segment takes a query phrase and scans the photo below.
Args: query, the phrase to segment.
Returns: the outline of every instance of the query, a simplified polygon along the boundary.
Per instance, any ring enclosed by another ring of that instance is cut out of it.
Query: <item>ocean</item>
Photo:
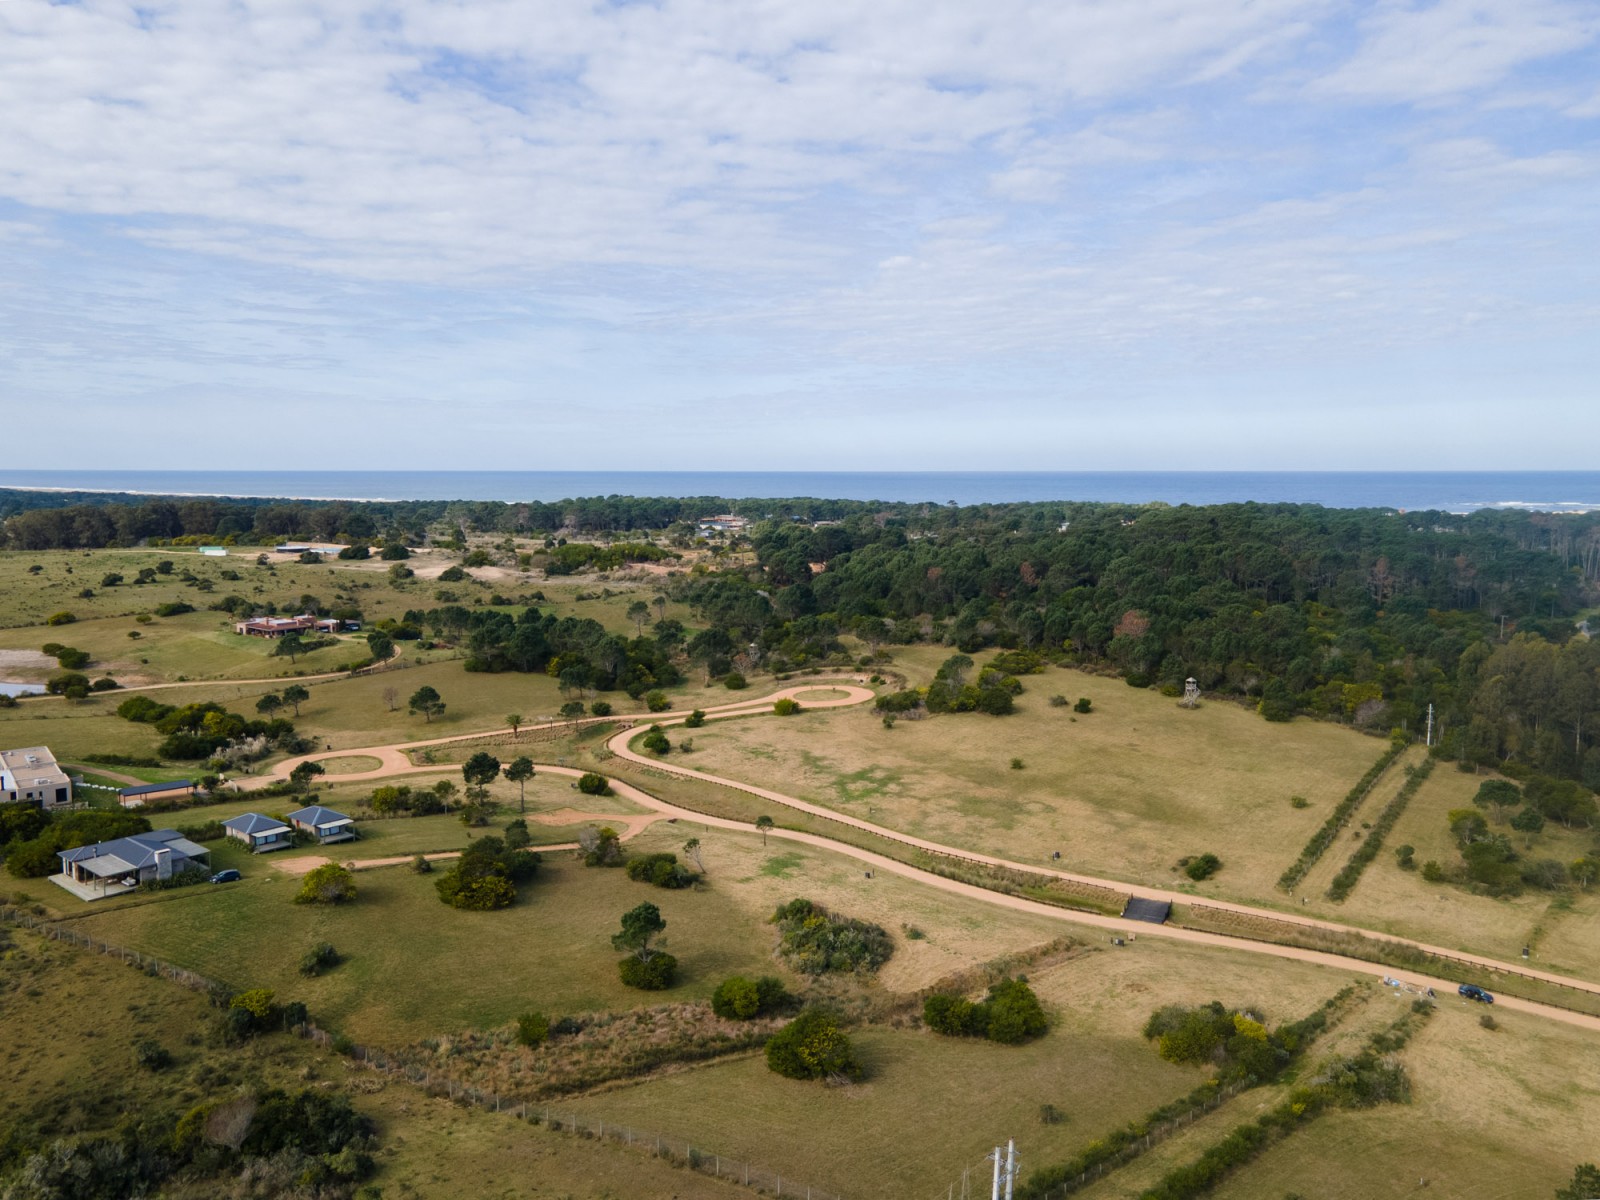
[[[238,496],[313,499],[557,501],[576,497],[612,495],[753,498],[806,497],[871,501],[954,504],[1063,500],[1200,505],[1248,501],[1312,503],[1335,508],[1378,507],[1463,513],[1490,507],[1557,512],[1600,511],[1600,471],[1520,472],[1441,471],[1437,472],[842,472],[394,471],[0,470],[0,488],[117,492],[172,496]]]

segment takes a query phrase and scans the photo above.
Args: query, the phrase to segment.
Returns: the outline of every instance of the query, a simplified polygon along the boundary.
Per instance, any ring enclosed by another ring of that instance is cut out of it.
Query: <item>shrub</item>
[[[1413,846],[1409,844],[1403,844],[1395,848],[1394,852],[1397,860],[1397,865],[1403,870],[1416,870],[1414,855],[1415,851]]]
[[[748,687],[748,683],[744,675],[735,671],[726,674],[723,679],[724,686],[729,690],[742,690]]]
[[[1440,864],[1434,860],[1427,860],[1422,866],[1420,874],[1425,881],[1438,883],[1444,881],[1445,874]]]
[[[799,972],[810,974],[875,971],[892,955],[893,944],[889,934],[881,926],[831,913],[820,905],[805,899],[797,899],[777,908],[772,919],[781,931],[779,950]]]
[[[1090,698],[1086,697],[1080,697],[1073,706],[1075,712],[1081,714],[1086,714],[1092,712],[1092,702]],[[1131,678],[1129,680],[1130,686],[1144,686],[1140,684],[1135,684]]]
[[[781,716],[788,716],[796,714],[802,711],[802,706],[794,699],[785,697],[775,702],[774,707],[775,714]]]
[[[675,981],[677,961],[673,955],[663,951],[657,951],[647,959],[642,959],[632,954],[619,962],[619,974],[623,985],[642,990],[661,991],[671,987]]]
[[[59,666],[66,670],[78,670],[88,665],[91,660],[90,654],[80,649],[68,647],[62,647],[55,655]]]
[[[315,977],[339,964],[341,957],[331,943],[321,942],[313,946],[302,955],[298,969],[302,976]]]
[[[608,794],[610,790],[609,782],[605,777],[593,772],[589,772],[582,775],[577,782],[577,787],[581,794],[596,796]]]
[[[619,834],[609,826],[587,826],[579,832],[578,840],[580,849],[583,854],[585,865],[591,867],[612,867],[625,865]]]
[[[141,1038],[134,1042],[133,1053],[135,1065],[146,1070],[157,1072],[165,1070],[173,1064],[173,1055],[153,1039]]]
[[[1048,702],[1051,707],[1066,707],[1069,703],[1064,695],[1057,694],[1050,697]]]
[[[440,582],[449,583],[463,582],[470,578],[465,570],[459,565],[452,565],[444,570],[437,578]]]
[[[984,1037],[1003,1044],[1015,1044],[1043,1034],[1048,1026],[1042,1006],[1024,979],[1008,979],[992,985],[985,1001],[974,1003],[955,995],[936,993],[927,997],[924,1003],[924,1021],[932,1031],[948,1036]]]
[[[534,1010],[517,1017],[517,1040],[522,1046],[537,1047],[547,1040],[551,1032],[549,1019],[543,1014]]]
[[[671,706],[671,700],[663,690],[652,690],[645,693],[643,698],[648,710],[653,713],[667,711]]]
[[[356,895],[356,887],[353,872],[337,863],[327,863],[314,869],[307,874],[295,898],[295,903],[337,904],[352,901]]]
[[[678,862],[676,855],[670,852],[660,852],[632,859],[626,863],[626,873],[630,879],[650,883],[658,887],[675,890],[690,887],[698,877]]]
[[[86,676],[75,672],[59,672],[48,679],[46,683],[46,693],[53,695],[68,695],[80,691],[87,694],[90,682]]]
[[[454,864],[434,885],[441,901],[459,909],[474,911],[490,911],[508,907],[517,899],[517,884],[531,879],[537,872],[540,861],[538,854],[529,850],[508,848],[500,837],[489,835],[476,839]]]
[[[410,551],[403,543],[392,542],[385,545],[380,552],[379,556],[382,561],[399,561],[409,559]]]
[[[366,560],[370,558],[370,548],[365,542],[343,547],[338,553],[336,557],[341,560]]]
[[[411,868],[414,873],[421,874],[430,873],[433,869],[433,863],[422,854],[418,854],[412,859]]]
[[[69,611],[60,611],[49,616],[44,623],[48,626],[57,626],[74,623],[77,619],[73,613]]]
[[[788,1006],[792,999],[780,980],[768,975],[753,981],[743,976],[733,976],[721,983],[713,994],[712,1007],[716,1015],[725,1019],[747,1020],[777,1012]]]
[[[786,1077],[800,1079],[844,1078],[853,1080],[861,1078],[862,1068],[847,1037],[839,1028],[835,1016],[823,1010],[811,1007],[769,1039],[766,1045],[766,1058],[769,1069]]]
[[[590,707],[590,711],[593,716],[600,717],[607,717],[612,715],[613,710],[612,706],[609,702],[602,700],[595,700]]]
[[[93,681],[90,685],[91,692],[103,692],[113,690],[119,690],[122,685],[115,680],[109,677],[103,677]]]
[[[1186,859],[1181,862],[1184,872],[1190,879],[1198,882],[1208,878],[1215,874],[1222,866],[1221,860],[1215,855],[1210,853],[1206,853]]]
[[[153,610],[156,617],[169,617],[195,612],[194,606],[182,601],[170,601],[159,605]]]
[[[652,726],[650,730],[641,741],[642,748],[658,755],[664,755],[671,751],[671,743],[659,726]]]
[[[706,716],[703,710],[695,709],[685,719],[683,723],[686,728],[698,728],[703,726],[706,721]]]
[[[1015,770],[1020,770],[1024,769],[1024,761],[1019,757],[1013,757],[1010,762],[1010,769]]]
[[[1298,809],[1303,809],[1309,806],[1309,801],[1304,796],[1292,796],[1290,800],[1291,807]]]

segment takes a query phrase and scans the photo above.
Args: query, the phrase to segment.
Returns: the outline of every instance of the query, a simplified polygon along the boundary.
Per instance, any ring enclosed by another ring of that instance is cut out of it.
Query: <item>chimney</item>
[[[157,880],[168,880],[171,876],[171,851],[168,847],[154,851],[156,875]]]

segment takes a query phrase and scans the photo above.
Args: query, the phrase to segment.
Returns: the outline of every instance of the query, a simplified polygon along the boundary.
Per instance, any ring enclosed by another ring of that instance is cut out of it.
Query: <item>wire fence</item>
[[[298,1035],[379,1072],[400,1077],[434,1095],[561,1132],[600,1141],[609,1140],[768,1195],[796,1200],[843,1200],[837,1193],[818,1188],[764,1167],[696,1146],[686,1139],[567,1110],[508,1097],[465,1084],[382,1051],[362,1046],[308,1023],[293,1028]],[[232,990],[219,981],[148,955],[96,939],[9,903],[0,905],[0,919],[29,929],[53,940],[63,941],[124,962],[199,992]]]
[[[321,1046],[328,1047],[376,1071],[399,1077],[433,1095],[561,1132],[598,1141],[612,1141],[768,1195],[799,1200],[843,1200],[837,1193],[818,1188],[764,1167],[696,1146],[682,1137],[646,1130],[556,1106],[533,1102],[477,1088],[385,1052],[356,1044],[309,1023],[295,1028],[297,1033]]]

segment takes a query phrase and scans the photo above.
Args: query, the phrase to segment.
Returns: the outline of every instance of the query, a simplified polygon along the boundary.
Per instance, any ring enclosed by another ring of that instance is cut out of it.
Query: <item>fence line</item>
[[[62,924],[39,917],[23,909],[9,905],[0,905],[0,919],[31,929],[52,940],[63,941],[82,947],[170,979],[194,991],[207,992],[228,986],[218,981],[147,954],[111,944],[81,933]]]

